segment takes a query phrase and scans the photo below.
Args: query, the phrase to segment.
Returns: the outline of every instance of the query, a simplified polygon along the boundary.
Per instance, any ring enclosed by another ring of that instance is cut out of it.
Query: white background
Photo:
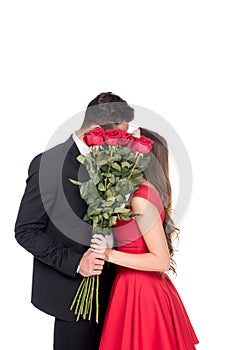
[[[139,105],[153,110],[166,119],[177,131],[185,144],[192,163],[194,183],[192,200],[184,220],[180,226],[181,230],[179,252],[176,256],[178,275],[174,282],[183,300],[200,342],[199,350],[231,349],[233,345],[233,267],[233,189],[232,150],[233,130],[230,124],[233,118],[233,94],[234,70],[233,35],[234,29],[232,1],[118,1],[29,1],[8,1],[2,2],[0,13],[1,53],[1,252],[1,307],[2,335],[0,339],[2,349],[52,349],[53,333],[53,319],[34,308],[30,303],[31,291],[32,257],[17,244],[14,238],[14,225],[26,178],[29,163],[34,156],[44,150],[52,134],[64,121],[85,108],[89,101],[102,91],[111,91],[121,96],[131,104]]]

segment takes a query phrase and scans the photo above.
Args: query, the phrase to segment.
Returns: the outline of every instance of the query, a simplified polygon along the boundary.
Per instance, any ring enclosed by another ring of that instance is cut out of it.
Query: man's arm
[[[82,254],[76,252],[55,241],[44,231],[48,221],[48,215],[44,207],[41,197],[39,182],[39,174],[41,154],[33,159],[29,167],[26,189],[21,202],[17,219],[15,226],[15,237],[19,244],[41,261],[59,271],[72,276],[76,276],[77,267],[82,257]],[[53,205],[57,190],[52,188],[47,190],[46,197],[46,203],[47,212]]]

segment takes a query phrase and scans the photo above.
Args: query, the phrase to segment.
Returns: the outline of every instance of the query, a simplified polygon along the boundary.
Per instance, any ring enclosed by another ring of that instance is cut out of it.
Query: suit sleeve
[[[82,254],[76,252],[54,240],[45,232],[45,228],[49,219],[48,214],[48,210],[52,207],[56,197],[56,188],[48,188],[46,195],[46,203],[43,203],[42,201],[39,183],[39,177],[40,161],[42,154],[40,154],[33,159],[29,167],[28,173],[28,177],[26,181],[26,187],[20,206],[15,226],[15,237],[18,243],[28,251],[33,254],[33,256],[42,262],[65,274],[75,277],[77,268],[82,255]],[[47,212],[45,209],[44,204],[46,204]]]

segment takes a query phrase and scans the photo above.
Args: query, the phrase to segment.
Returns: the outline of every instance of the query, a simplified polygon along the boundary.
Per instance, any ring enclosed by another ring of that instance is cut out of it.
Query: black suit
[[[80,154],[71,136],[67,141],[35,157],[29,167],[26,189],[22,199],[15,227],[15,236],[19,244],[34,255],[32,294],[32,303],[41,310],[62,320],[69,321],[74,321],[75,317],[69,308],[82,276],[76,273],[77,267],[82,256],[90,244],[91,228],[82,219],[88,207],[79,194],[79,187],[70,182],[68,178],[77,179],[82,182],[88,178],[87,172],[75,158]],[[100,280],[100,320],[99,331],[103,321],[114,273],[113,265],[105,264]],[[81,320],[82,328],[90,327],[90,322]],[[86,344],[76,349],[88,349]],[[91,345],[90,350],[96,347]],[[93,327],[95,333],[96,323]]]

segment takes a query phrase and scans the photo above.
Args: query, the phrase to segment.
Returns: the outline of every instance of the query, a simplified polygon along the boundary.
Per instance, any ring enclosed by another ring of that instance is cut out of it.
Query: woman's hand
[[[91,243],[91,250],[98,253],[104,253],[106,256],[107,257],[107,251],[111,248],[109,248],[107,239],[102,235],[100,234],[95,234],[92,236]],[[108,260],[107,258],[105,259]]]

